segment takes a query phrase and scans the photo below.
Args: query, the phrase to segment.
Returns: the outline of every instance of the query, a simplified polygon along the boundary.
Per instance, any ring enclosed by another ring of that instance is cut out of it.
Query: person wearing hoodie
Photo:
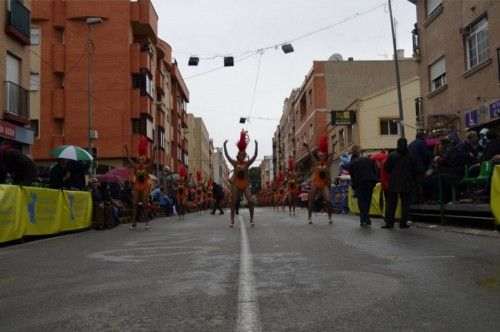
[[[401,200],[401,217],[399,227],[402,229],[409,227],[407,223],[408,219],[409,201],[409,195],[413,188],[416,177],[415,158],[408,151],[407,140],[404,138],[399,138],[397,142],[397,149],[389,154],[384,166],[385,170],[389,175],[389,181],[386,213],[384,218],[385,224],[382,228],[389,229],[394,228],[395,216],[398,200],[398,195]]]

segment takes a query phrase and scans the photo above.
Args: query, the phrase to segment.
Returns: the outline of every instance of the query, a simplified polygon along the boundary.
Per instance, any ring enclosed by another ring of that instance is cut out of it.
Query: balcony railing
[[[29,92],[25,89],[18,85],[14,83],[9,81],[5,81],[5,112],[4,117],[8,117],[15,121],[23,123],[28,122],[29,118]]]
[[[31,12],[21,3],[17,0],[11,0],[10,3],[10,9],[7,13],[6,32],[13,36],[26,45],[30,45],[31,23]]]

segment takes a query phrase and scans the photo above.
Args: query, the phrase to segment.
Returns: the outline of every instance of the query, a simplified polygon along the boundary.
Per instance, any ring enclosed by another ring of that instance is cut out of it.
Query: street
[[[381,230],[382,220],[374,219],[372,228],[360,228],[358,216],[334,215],[334,224],[329,226],[326,215],[314,215],[312,225],[307,225],[306,210],[299,210],[296,217],[267,208],[256,208],[255,227],[250,227],[248,209],[242,209],[241,216],[236,216],[235,229],[229,229],[229,210],[223,215],[211,215],[207,212],[189,214],[180,223],[175,216],[153,220],[147,232],[142,224],[133,232],[124,224],[111,230],[99,231],[93,230],[0,248],[0,325],[2,331],[259,331],[458,331],[500,331],[500,239],[420,228]]]

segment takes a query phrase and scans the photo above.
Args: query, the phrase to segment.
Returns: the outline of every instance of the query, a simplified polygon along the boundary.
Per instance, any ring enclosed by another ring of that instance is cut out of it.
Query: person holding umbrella
[[[132,188],[133,188],[132,205],[132,224],[129,230],[135,230],[138,212],[138,207],[140,201],[144,210],[144,215],[145,229],[147,230],[150,228],[149,221],[148,205],[149,191],[148,181],[149,177],[149,172],[151,167],[150,163],[150,159],[146,157],[148,146],[147,137],[141,136],[139,143],[139,157],[136,162],[130,158],[127,145],[125,145],[125,152],[130,165],[129,167],[133,170],[135,179]]]
[[[35,164],[31,158],[18,150],[9,145],[0,146],[0,183],[4,183],[9,175],[11,176],[15,185],[23,185],[28,186],[32,184],[37,175]]]

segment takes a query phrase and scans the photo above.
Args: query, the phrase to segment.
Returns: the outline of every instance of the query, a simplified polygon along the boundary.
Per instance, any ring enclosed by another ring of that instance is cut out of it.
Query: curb
[[[451,232],[464,234],[478,236],[496,238],[500,238],[500,232],[493,230],[483,230],[479,229],[463,228],[451,226],[445,226],[434,224],[424,225],[426,224],[419,224],[413,223],[414,227],[418,228],[434,230],[441,231]]]

